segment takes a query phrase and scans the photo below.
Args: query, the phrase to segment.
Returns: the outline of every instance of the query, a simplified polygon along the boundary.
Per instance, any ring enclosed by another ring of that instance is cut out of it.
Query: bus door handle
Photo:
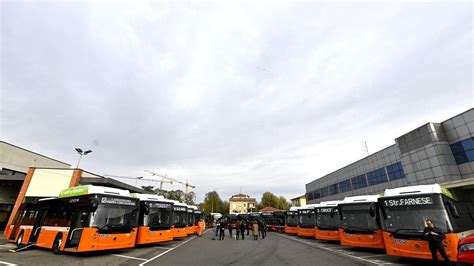
[[[38,229],[42,228],[41,227],[40,225],[38,228],[37,227],[34,233],[34,236],[36,236]]]
[[[72,240],[72,238],[76,230],[82,230],[85,228],[74,228],[76,229],[72,229],[74,230],[72,231],[70,236],[70,240]]]

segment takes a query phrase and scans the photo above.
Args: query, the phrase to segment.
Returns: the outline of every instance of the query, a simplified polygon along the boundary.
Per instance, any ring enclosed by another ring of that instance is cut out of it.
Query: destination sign
[[[331,213],[334,209],[334,212],[338,212],[338,209],[336,208],[331,207],[327,208],[317,208],[316,211],[318,213],[324,214],[327,213]]]
[[[174,211],[186,211],[186,207],[182,206],[174,206]]]
[[[314,214],[314,210],[299,210],[299,213],[302,214]]]
[[[385,207],[396,207],[411,206],[432,205],[434,202],[432,197],[430,196],[420,196],[416,197],[409,197],[399,198],[382,200]]]
[[[172,207],[172,204],[166,203],[160,203],[150,202],[149,205],[150,208],[154,208],[167,209]]]
[[[111,204],[124,205],[135,206],[137,201],[130,199],[119,198],[107,197],[106,198],[105,196],[101,198],[101,203],[104,204]]]
[[[187,212],[189,213],[193,213],[195,211],[193,209],[187,208]]]
[[[291,215],[292,216],[297,214],[297,212],[293,211],[287,211],[287,215]]]

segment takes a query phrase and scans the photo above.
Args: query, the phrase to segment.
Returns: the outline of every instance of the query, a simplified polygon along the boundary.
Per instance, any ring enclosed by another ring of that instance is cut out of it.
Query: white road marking
[[[8,262],[0,261],[1,266],[2,265],[13,266],[17,266],[17,264],[10,263]]]
[[[0,245],[0,249],[10,249],[18,247],[14,244],[3,244],[5,245]]]
[[[140,266],[145,265],[145,264],[154,260],[175,249],[183,245],[196,238],[197,238],[197,236],[193,236],[193,237],[174,247],[167,250],[152,258],[147,260],[139,265]]]
[[[125,258],[139,260],[146,261],[146,259],[134,257],[128,256],[117,254],[113,254],[111,255]]]
[[[322,245],[315,245],[311,243],[294,238],[286,236],[287,235],[273,234],[275,235],[295,241],[299,242],[312,246],[329,251],[329,252],[338,254],[344,256],[349,257],[353,259],[363,261],[367,263],[369,263],[373,265],[380,265],[380,263],[377,263],[371,260],[366,259],[349,254],[345,252],[337,251],[333,250],[333,248],[327,248]]]

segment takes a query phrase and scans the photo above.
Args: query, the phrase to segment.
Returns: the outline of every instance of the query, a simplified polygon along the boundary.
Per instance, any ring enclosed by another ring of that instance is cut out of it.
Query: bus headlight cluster
[[[465,244],[460,246],[459,249],[460,252],[467,251],[474,251],[474,243],[468,243],[470,244]]]

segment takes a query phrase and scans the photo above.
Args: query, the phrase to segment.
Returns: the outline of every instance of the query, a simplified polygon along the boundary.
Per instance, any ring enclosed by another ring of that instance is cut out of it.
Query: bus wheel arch
[[[55,255],[57,255],[61,254],[61,250],[62,240],[62,233],[58,233],[55,238],[54,242],[53,243],[52,250]]]

